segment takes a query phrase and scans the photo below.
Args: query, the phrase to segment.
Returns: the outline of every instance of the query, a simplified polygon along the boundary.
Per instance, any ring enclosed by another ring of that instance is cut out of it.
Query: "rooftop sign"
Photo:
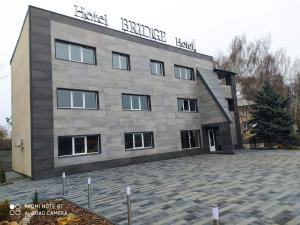
[[[125,32],[131,33],[142,37],[161,42],[165,43],[166,41],[166,32],[159,29],[150,27],[146,25],[123,18],[121,18],[121,29]],[[87,11],[84,7],[80,7],[76,5],[74,5],[75,9],[75,16],[83,19],[86,20],[97,23],[101,25],[108,26],[107,14],[101,15],[96,14],[98,13],[92,12],[94,13]],[[191,42],[184,41],[180,38],[175,37],[177,47],[196,52],[196,48],[195,39]]]
[[[133,21],[122,18],[121,17],[122,25],[122,30],[125,32],[129,32],[138,35],[155,40],[156,41],[166,42],[166,33],[163,31],[158,29],[152,28],[149,27],[140,23],[137,23]]]
[[[102,25],[108,26],[107,19],[107,14],[98,16],[95,12],[93,13],[86,11],[84,7],[78,7],[77,5],[73,5],[75,6],[75,16],[78,17],[83,18],[81,19],[87,20],[98,23]]]

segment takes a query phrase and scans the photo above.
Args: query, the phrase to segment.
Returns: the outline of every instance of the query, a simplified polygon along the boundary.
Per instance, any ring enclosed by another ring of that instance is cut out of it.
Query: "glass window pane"
[[[199,138],[199,132],[196,130],[191,130],[193,131],[189,131],[190,135],[191,148],[198,147],[200,147]]]
[[[181,137],[182,149],[187,148],[191,147],[189,146],[189,142],[188,131],[181,131]]]
[[[140,96],[141,105],[141,109],[146,111],[150,111],[149,103],[149,99],[148,96]]]
[[[175,66],[174,70],[175,68],[175,77],[177,78],[181,78],[180,73],[180,67],[176,66]]]
[[[69,60],[69,53],[68,44],[59,42],[56,42],[56,58],[61,59]]]
[[[83,92],[79,91],[72,91],[73,97],[73,107],[83,107]]]
[[[57,101],[58,108],[70,108],[71,106],[71,91],[67,90],[57,90],[57,99],[58,103]]]
[[[153,147],[153,133],[151,132],[147,133],[143,133],[144,137],[144,147]]]
[[[190,100],[190,111],[195,112],[197,112],[197,101],[195,100]]]
[[[134,141],[135,145],[134,146],[135,148],[139,148],[143,147],[142,138],[142,134],[140,133],[135,133],[134,136]]]
[[[191,70],[187,68],[183,69],[185,70],[185,78],[188,80],[192,80],[192,77]]]
[[[156,75],[156,67],[155,62],[150,62],[151,71],[151,75],[152,74]]]
[[[184,111],[189,111],[189,100],[185,99],[183,101]]]
[[[99,136],[87,136],[87,153],[99,152]]]
[[[123,109],[130,110],[131,108],[130,99],[130,95],[122,95],[122,105]]]
[[[163,68],[162,63],[159,62],[155,65],[157,65],[157,74],[159,75],[163,75]]]
[[[132,149],[133,147],[133,134],[127,133],[125,135],[125,149]]]
[[[86,48],[82,48],[83,60],[84,63],[93,64],[95,64],[95,53],[94,49]]]
[[[72,137],[59,137],[58,140],[58,156],[72,155]]]
[[[132,109],[140,109],[139,98],[139,96],[131,96],[132,104]]]
[[[85,92],[85,106],[86,108],[90,108],[94,109],[97,108],[97,94],[94,92]]]
[[[181,111],[183,111],[183,103],[182,99],[178,99],[177,101],[178,109],[179,113]]]
[[[123,55],[121,57],[120,55],[121,65],[121,69],[128,70],[129,69],[128,64],[128,57]]]
[[[83,137],[76,137],[75,136],[74,141],[75,154],[85,153],[85,138]]]
[[[113,68],[120,69],[119,62],[119,57],[121,57],[117,54],[113,54]]]
[[[79,61],[80,63],[81,59],[81,47],[80,47],[76,45],[71,45],[71,60],[75,61]]]

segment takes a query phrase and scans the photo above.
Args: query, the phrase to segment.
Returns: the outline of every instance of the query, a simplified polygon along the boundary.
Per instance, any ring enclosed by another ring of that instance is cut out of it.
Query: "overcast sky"
[[[72,0],[50,0],[46,1],[34,0],[10,0],[2,2],[1,9],[0,26],[1,30],[0,53],[0,125],[5,123],[5,117],[11,116],[10,79],[10,67],[9,62],[17,40],[28,6],[31,5],[46,9],[70,16],[74,16],[74,5],[83,6],[88,10],[93,12],[97,12],[98,15],[107,14],[109,27],[117,30],[121,30],[121,22],[120,17],[124,17],[143,24],[165,31],[168,44],[175,45],[175,36],[188,41],[195,39],[196,41],[197,52],[215,56],[220,52],[226,52],[232,39],[236,35],[245,34],[250,41],[264,36],[271,35],[273,49],[284,48],[286,52],[292,59],[300,58],[300,29],[299,25],[300,17],[300,0],[294,0],[193,0],[175,1],[151,0],[147,1],[135,0],[106,0],[96,1],[80,0],[76,1]]]

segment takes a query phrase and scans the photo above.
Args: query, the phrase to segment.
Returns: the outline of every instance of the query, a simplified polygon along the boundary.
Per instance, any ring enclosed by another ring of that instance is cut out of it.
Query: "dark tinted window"
[[[74,140],[74,150],[75,154],[85,153],[85,138],[83,137],[75,137]]]
[[[125,136],[125,149],[132,149],[133,147],[133,134],[131,133],[126,133]]]
[[[99,150],[99,136],[87,136],[87,153],[98,152]]]
[[[59,156],[72,155],[72,137],[59,137],[58,140],[58,154]]]
[[[135,146],[133,147],[138,148],[139,148],[143,147],[142,136],[142,134],[140,133],[135,133],[134,136],[134,140]]]
[[[189,140],[188,131],[181,131],[181,141],[183,150],[185,148],[189,148]]]
[[[147,147],[153,147],[153,133],[151,132],[147,133],[144,133],[144,145],[145,149]]]

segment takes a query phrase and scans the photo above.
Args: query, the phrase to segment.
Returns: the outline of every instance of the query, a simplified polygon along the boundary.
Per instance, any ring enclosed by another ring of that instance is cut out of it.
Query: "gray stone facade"
[[[37,179],[59,175],[63,171],[71,173],[124,165],[140,162],[170,158],[209,152],[207,128],[212,128],[216,130],[216,138],[221,147],[220,152],[233,153],[233,147],[237,142],[236,117],[235,113],[229,113],[222,88],[218,81],[218,76],[214,69],[212,57],[145,39],[69,17],[33,7],[29,7],[30,37],[30,85],[32,161],[32,178]],[[58,137],[70,135],[87,135],[90,134],[101,134],[101,153],[88,155],[74,156],[58,158]],[[57,109],[57,88],[64,88],[97,91],[99,98],[99,110],[69,109]],[[91,65],[56,59],[55,54],[55,39],[90,46],[96,48],[97,65]],[[141,132],[152,131],[154,136],[154,148],[142,150],[125,151],[124,132]],[[149,95],[151,100],[151,111],[123,111],[121,93]],[[180,130],[200,130],[201,136],[201,144],[199,149],[182,150]],[[130,55],[130,71],[112,69],[112,55],[114,51]],[[199,113],[178,112],[177,103],[177,98],[188,98],[197,99]],[[196,81],[176,79],[174,73],[174,64],[194,68]],[[159,76],[151,75],[150,64],[151,59],[164,62],[165,76]],[[208,75],[202,72],[209,71]]]

